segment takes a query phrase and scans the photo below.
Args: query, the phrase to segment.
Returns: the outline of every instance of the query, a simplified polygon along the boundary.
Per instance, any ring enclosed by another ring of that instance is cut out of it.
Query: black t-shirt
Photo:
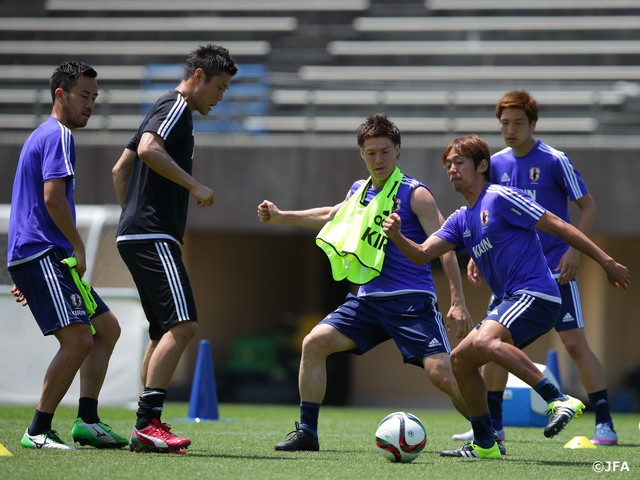
[[[189,197],[188,190],[153,171],[136,155],[117,234],[117,242],[149,240],[171,237],[182,244],[187,217]],[[144,132],[154,132],[164,140],[166,151],[182,169],[191,174],[193,161],[194,147],[193,124],[192,114],[185,100],[179,92],[174,90],[161,96],[154,105],[141,124],[138,131],[126,148],[137,152],[139,140]]]

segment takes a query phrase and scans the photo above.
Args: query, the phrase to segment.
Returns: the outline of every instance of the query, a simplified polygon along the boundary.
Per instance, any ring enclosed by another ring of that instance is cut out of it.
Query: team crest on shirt
[[[487,210],[482,210],[480,214],[480,219],[483,226],[486,226],[489,220],[489,211]]]
[[[393,199],[393,203],[392,212],[395,212],[399,210],[401,206],[402,200],[396,195],[394,195]]]
[[[540,168],[536,167],[532,167],[529,171],[529,177],[532,182],[536,182],[539,180],[540,176]]]

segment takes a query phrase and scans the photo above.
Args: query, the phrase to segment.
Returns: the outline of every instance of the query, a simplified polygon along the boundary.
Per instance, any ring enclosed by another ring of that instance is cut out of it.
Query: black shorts
[[[143,242],[118,242],[118,249],[121,256],[128,268],[136,285],[144,312],[149,323],[149,335],[151,340],[159,340],[172,326],[184,321],[197,321],[196,309],[190,282],[183,262],[179,245],[171,241],[159,240],[154,240]]]

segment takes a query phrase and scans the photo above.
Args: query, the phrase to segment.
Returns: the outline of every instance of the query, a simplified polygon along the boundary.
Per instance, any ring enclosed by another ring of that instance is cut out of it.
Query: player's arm
[[[605,271],[609,281],[612,285],[627,288],[630,283],[630,273],[626,267],[618,263],[611,257],[602,250],[577,228],[561,219],[547,210],[534,226],[539,230],[551,234],[563,240],[576,249],[587,255],[597,262]]]
[[[332,206],[327,206],[301,210],[281,210],[272,202],[265,200],[257,206],[258,220],[266,223],[291,225],[316,229],[320,229],[335,216],[336,213],[345,202]]]
[[[589,235],[596,213],[596,205],[592,196],[588,193],[583,196],[574,202],[579,207],[579,214],[575,227],[585,235]],[[580,252],[573,247],[569,247],[560,260],[555,270],[559,275],[558,281],[562,284],[566,283],[571,280],[576,276],[580,259]]]
[[[158,134],[151,132],[145,132],[141,136],[137,152],[142,161],[150,167],[155,172],[173,182],[185,188],[196,198],[197,206],[209,206],[216,202],[213,191],[199,182],[191,175],[179,166],[167,152],[164,146],[164,141]]]
[[[112,175],[116,196],[121,207],[124,206],[125,199],[136,155],[135,151],[125,148],[121,156],[112,169]]]
[[[404,236],[401,232],[401,220],[399,214],[393,213],[383,221],[383,230],[388,237],[409,260],[418,265],[423,265],[444,254],[454,249],[455,245],[444,240],[434,235],[429,236],[422,244],[418,244]]]
[[[65,178],[57,178],[45,180],[44,185],[44,200],[47,211],[55,224],[71,244],[74,250],[73,256],[77,259],[78,263],[76,268],[81,277],[86,270],[85,247],[82,239],[77,229],[75,224],[71,207],[66,197],[66,185],[67,181],[71,181],[69,176]]]
[[[440,257],[442,264],[444,273],[448,281],[451,301],[451,305],[447,315],[447,320],[453,320],[457,326],[457,338],[463,338],[473,326],[472,318],[467,309],[463,291],[461,278],[460,269],[455,253],[452,249]],[[411,200],[411,208],[418,218],[424,231],[428,235],[438,230],[444,222],[444,218],[438,208],[432,194],[425,188],[420,187],[415,189],[412,193]]]

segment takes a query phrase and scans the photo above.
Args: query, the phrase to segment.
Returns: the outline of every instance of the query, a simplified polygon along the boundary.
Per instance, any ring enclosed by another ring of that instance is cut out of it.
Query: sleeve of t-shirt
[[[570,201],[574,201],[589,193],[587,188],[579,172],[568,157],[564,155],[560,155],[556,157],[555,166],[555,177],[560,179],[560,185],[565,191]]]
[[[527,229],[532,228],[547,210],[536,202],[528,195],[522,191],[516,188],[501,188],[495,201],[494,212],[499,212],[506,220],[509,224]]]
[[[462,207],[454,212],[448,217],[440,228],[433,235],[437,236],[443,240],[455,245],[458,249],[464,247],[463,238],[465,219],[465,215],[466,207]]]
[[[69,130],[62,128],[58,130],[53,130],[42,139],[42,177],[45,181],[50,179],[63,178],[74,176],[73,162],[74,148],[73,138]]]

